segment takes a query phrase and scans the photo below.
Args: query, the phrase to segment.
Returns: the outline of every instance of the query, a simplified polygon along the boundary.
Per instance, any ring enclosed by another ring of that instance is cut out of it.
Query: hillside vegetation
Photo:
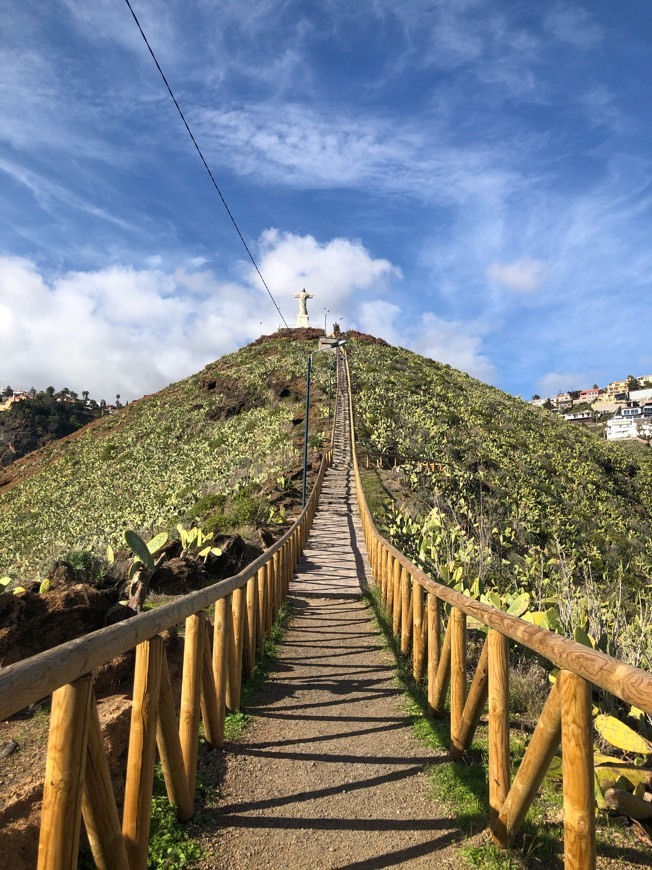
[[[532,620],[649,668],[652,655],[649,582],[652,571],[652,451],[613,444],[448,367],[401,349],[349,335],[349,345],[360,456],[371,460],[367,478],[378,518],[397,545],[435,575],[500,607],[513,607]],[[43,576],[56,559],[78,550],[104,554],[107,544],[124,548],[124,530],[133,529],[144,537],[196,523],[217,534],[248,528],[280,530],[299,505],[304,412],[306,356],[317,348],[318,329],[269,336],[210,365],[200,373],[141,400],[12,465],[0,480],[0,574],[21,582]],[[333,355],[316,354],[311,407],[311,460],[317,460],[316,447],[326,440],[328,413],[328,371]]]
[[[370,468],[365,477],[378,520],[394,543],[414,560],[465,592],[512,611],[648,669],[652,658],[649,579],[652,574],[652,465],[649,448],[614,444],[453,369],[401,349],[364,344],[350,352],[359,454],[364,471],[368,455]]]
[[[159,531],[172,529],[176,523],[202,521],[212,532],[223,533],[250,526],[281,526],[285,517],[300,496],[306,356],[318,347],[315,337],[305,332],[293,337],[272,337],[222,358],[198,374],[125,407],[118,414],[98,420],[68,438],[53,443],[11,466],[0,480],[0,574],[21,582],[44,575],[55,560],[73,551],[105,552],[107,544],[124,548],[124,530],[133,528],[146,538]],[[311,445],[318,445],[326,438],[328,370],[332,357],[316,356],[311,407]]]

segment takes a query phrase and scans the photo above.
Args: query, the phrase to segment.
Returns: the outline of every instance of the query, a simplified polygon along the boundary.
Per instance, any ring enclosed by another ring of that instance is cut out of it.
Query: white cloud
[[[362,303],[358,310],[358,324],[362,331],[383,339],[394,345],[406,345],[405,339],[399,333],[395,326],[395,322],[401,313],[401,309],[398,305],[378,299]]]
[[[567,372],[561,373],[552,371],[548,373],[538,380],[538,386],[539,393],[544,396],[549,396],[557,394],[559,392],[566,392],[570,390],[582,389],[586,388],[588,381],[587,377],[584,373],[574,372]]]
[[[243,282],[227,282],[206,268],[192,269],[186,257],[182,266],[166,270],[156,264],[142,269],[121,265],[90,271],[70,271],[54,277],[43,275],[31,260],[0,256],[0,346],[2,350],[2,379],[16,388],[66,386],[78,392],[88,389],[94,397],[111,399],[115,392],[130,400],[193,373],[221,355],[276,329],[280,320],[260,283],[249,274]],[[323,324],[323,308],[330,308],[331,321],[345,315],[344,327],[359,303],[358,294],[372,287],[377,290],[399,272],[386,260],[373,259],[360,242],[337,238],[321,245],[311,236],[301,237],[269,229],[261,241],[263,271],[291,327],[297,310],[291,295],[305,286],[315,294],[314,306],[309,307],[313,325]]]
[[[544,19],[544,25],[547,30],[560,41],[567,43],[574,48],[585,50],[594,47],[602,40],[604,33],[603,28],[597,24],[590,14],[579,6],[559,5],[548,11]]]
[[[387,260],[373,258],[360,241],[336,238],[326,243],[320,243],[311,235],[299,236],[269,228],[262,234],[260,268],[273,294],[280,297],[282,309],[290,325],[294,326],[296,302],[285,302],[304,287],[316,297],[307,304],[313,323],[319,323],[325,308],[330,310],[331,321],[343,315],[348,320],[356,309],[356,295],[371,288],[376,292],[384,290],[392,278],[400,278],[401,272]],[[253,271],[249,278],[254,286],[259,286],[259,280]]]
[[[476,325],[459,321],[452,321],[441,318],[431,312],[426,312],[421,315],[419,322],[411,332],[409,347],[417,353],[448,364],[484,381],[491,381],[495,374],[495,367],[482,351],[482,340]]]
[[[404,317],[400,306],[377,299],[362,304],[358,311],[358,325],[362,330],[383,338],[391,344],[401,346],[442,363],[448,364],[484,381],[491,381],[495,375],[495,368],[482,349],[481,329],[478,324],[445,319],[431,312],[423,312],[415,323]]]
[[[545,265],[542,261],[529,259],[521,259],[509,263],[491,262],[487,268],[487,276],[490,281],[515,292],[532,292],[540,288],[544,278]]]

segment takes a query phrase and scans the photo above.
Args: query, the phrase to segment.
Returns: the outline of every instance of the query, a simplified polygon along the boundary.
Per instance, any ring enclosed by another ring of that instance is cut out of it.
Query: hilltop
[[[645,667],[652,643],[644,615],[652,566],[652,466],[648,449],[625,450],[447,366],[367,336],[348,334],[359,450],[377,519],[407,554],[475,594],[511,595],[526,591],[537,607],[558,600],[564,631],[572,634],[578,627],[597,642]],[[197,523],[218,537],[237,534],[252,547],[265,547],[299,511],[307,356],[316,348],[320,330],[291,330],[262,338],[206,367],[203,371],[93,423],[11,465],[0,479],[0,573],[22,583],[45,576],[57,559],[79,560],[79,552],[103,556],[108,544],[120,549],[127,528],[148,536]],[[328,439],[330,354],[315,354],[310,419],[310,466]]]

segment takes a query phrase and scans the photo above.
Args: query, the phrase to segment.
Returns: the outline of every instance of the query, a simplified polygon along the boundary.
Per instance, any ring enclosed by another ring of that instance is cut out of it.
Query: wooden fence
[[[0,670],[0,722],[51,693],[52,698],[37,867],[50,870],[71,870],[76,867],[82,816],[97,867],[107,870],[138,870],[146,868],[156,748],[161,761],[168,796],[182,821],[193,816],[200,718],[208,745],[223,746],[225,711],[239,709],[241,677],[251,674],[288,590],[293,570],[304,548],[318,502],[325,471],[332,461],[332,445],[323,457],[312,493],[297,520],[285,535],[237,575],[141,615],[51,649]],[[94,669],[135,648],[136,654],[129,745],[122,821],[119,816],[104,748],[91,674]],[[178,723],[161,633],[186,620],[180,710]],[[204,609],[215,604],[214,630],[210,633]]]
[[[488,701],[488,741],[489,825],[494,841],[508,848],[519,829],[560,744],[562,753],[565,867],[587,870],[596,866],[593,749],[592,684],[652,715],[652,675],[604,654],[481,603],[431,579],[379,534],[366,502],[354,448],[353,457],[359,507],[372,573],[402,652],[411,654],[415,681],[427,680],[428,706],[432,715],[442,712],[450,688],[450,741],[452,758],[459,758],[469,747]],[[515,776],[511,776],[509,726],[509,640],[536,653],[560,669]],[[467,687],[467,620],[468,616],[487,627],[486,639],[472,680]],[[351,381],[347,362],[352,437],[355,443]]]

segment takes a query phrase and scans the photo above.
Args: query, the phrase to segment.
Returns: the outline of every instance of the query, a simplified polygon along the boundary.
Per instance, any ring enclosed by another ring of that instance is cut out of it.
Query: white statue
[[[294,294],[293,298],[299,299],[299,314],[298,312],[295,328],[304,328],[309,327],[309,318],[307,310],[307,300],[315,297],[314,295],[306,292],[304,287],[301,292],[297,294]]]

